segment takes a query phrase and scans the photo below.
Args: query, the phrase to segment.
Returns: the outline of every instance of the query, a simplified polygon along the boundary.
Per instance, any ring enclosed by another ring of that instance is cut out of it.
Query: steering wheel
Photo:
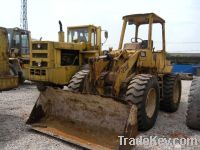
[[[134,38],[131,38],[131,42],[134,43],[135,43],[135,40],[136,39],[136,41],[141,40],[142,43],[143,39],[139,38],[136,38],[138,39]]]

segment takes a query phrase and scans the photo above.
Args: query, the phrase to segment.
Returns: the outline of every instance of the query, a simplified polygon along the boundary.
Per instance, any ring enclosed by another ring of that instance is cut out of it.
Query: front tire
[[[160,97],[159,92],[159,86],[157,78],[155,76],[148,74],[140,74],[138,75],[137,75],[131,80],[127,89],[126,96],[125,100],[128,102],[136,105],[138,109],[137,120],[138,118],[138,129],[141,131],[145,131],[151,129],[154,125],[156,121],[159,109],[159,101]]]
[[[68,90],[70,91],[77,92],[81,92],[83,89],[83,85],[85,77],[89,74],[89,70],[81,70],[75,74],[70,81],[68,86]]]

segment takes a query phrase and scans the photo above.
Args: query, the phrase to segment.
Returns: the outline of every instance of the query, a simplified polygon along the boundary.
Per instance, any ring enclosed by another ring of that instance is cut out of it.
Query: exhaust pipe
[[[59,37],[58,41],[60,42],[64,42],[65,40],[64,34],[62,26],[62,23],[59,19],[59,23],[60,31],[58,33],[58,39]]]

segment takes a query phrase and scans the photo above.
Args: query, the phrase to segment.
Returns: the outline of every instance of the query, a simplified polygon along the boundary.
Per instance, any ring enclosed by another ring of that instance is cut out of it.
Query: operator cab
[[[17,28],[8,28],[7,30],[8,34],[9,44],[9,50],[10,54],[14,54],[14,55],[22,57],[21,56],[29,55],[30,51],[30,42],[29,44],[30,38],[30,33],[29,31]]]
[[[106,41],[108,37],[108,32],[106,30],[102,30],[101,27],[92,25],[83,25],[81,26],[74,26],[68,27],[67,32],[67,42],[70,43],[81,43],[86,45],[86,48],[83,50],[96,50],[100,51],[102,47],[102,46]],[[104,31],[105,40],[102,44],[101,37],[101,32]]]
[[[123,17],[124,22],[123,25],[121,35],[119,46],[119,49],[122,49],[122,44],[124,50],[130,50],[145,49],[154,50],[152,36],[152,26],[157,23],[161,24],[162,28],[162,49],[165,50],[165,33],[164,28],[165,20],[153,13],[148,13],[146,14],[140,14],[128,15]],[[131,26],[131,32],[132,30],[132,26],[130,25],[134,25],[135,26],[135,30],[134,37],[133,37],[133,33],[128,31],[127,34],[131,34],[129,35],[133,38],[129,38],[129,42],[123,44],[125,32],[127,27],[128,26],[126,25]],[[143,35],[146,33],[148,34],[144,37],[147,39],[141,39],[143,38],[139,37],[139,33]],[[144,26],[147,31],[148,32],[143,32],[142,30]]]
[[[86,49],[85,50],[91,49],[96,50],[100,50],[101,48],[100,43],[98,43],[102,41],[99,41],[97,35],[98,29],[101,30],[100,27],[97,27],[93,25],[84,25],[82,26],[76,26],[68,27],[67,34],[67,42],[70,43],[81,43],[86,45]]]

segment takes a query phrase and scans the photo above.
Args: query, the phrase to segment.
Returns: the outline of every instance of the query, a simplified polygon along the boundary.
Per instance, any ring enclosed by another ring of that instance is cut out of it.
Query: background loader
[[[0,91],[9,89],[14,88],[18,86],[18,76],[14,74],[12,66],[9,63],[9,59],[7,54],[8,48],[8,37],[6,28],[4,28],[0,27]]]
[[[160,106],[162,110],[169,112],[174,112],[178,109],[181,93],[181,81],[179,76],[171,73],[172,69],[170,62],[166,60],[165,43],[165,21],[154,13],[136,14],[123,17],[123,23],[118,50],[113,50],[106,55],[89,59],[89,68],[83,68],[73,76],[68,85],[68,91],[56,90],[49,87],[45,91],[41,92],[37,101],[27,122],[34,129],[41,132],[49,134],[90,149],[131,149],[130,144],[123,147],[119,144],[119,135],[130,138],[136,136],[138,129],[144,131],[150,129],[155,123]],[[162,30],[162,50],[158,51],[153,47],[152,32],[152,26],[157,23],[161,25]],[[132,33],[129,43],[123,43],[127,25],[131,26],[135,25],[135,34]],[[147,41],[138,37],[140,30],[138,29],[147,24],[148,30]]]
[[[12,67],[15,74],[15,75],[19,76],[19,82],[22,83],[23,83],[26,78],[28,81],[28,74],[30,59],[30,54],[31,38],[30,31],[25,30],[15,27],[17,28],[7,28],[9,45],[8,53],[9,55],[9,62]],[[19,64],[21,65],[18,65]]]
[[[59,38],[59,42],[47,41],[32,41],[30,60],[30,67],[29,74],[30,80],[38,83],[39,90],[45,89],[45,86],[49,86],[58,87],[62,88],[63,86],[68,84],[72,76],[79,70],[82,65],[88,64],[88,59],[91,57],[95,57],[101,55],[101,49],[102,45],[101,40],[101,32],[102,32],[101,28],[93,25],[88,25],[68,27],[67,36],[67,42],[65,42],[64,35],[61,22],[59,21],[60,25]],[[107,39],[108,34],[109,33],[105,32],[105,38]]]

